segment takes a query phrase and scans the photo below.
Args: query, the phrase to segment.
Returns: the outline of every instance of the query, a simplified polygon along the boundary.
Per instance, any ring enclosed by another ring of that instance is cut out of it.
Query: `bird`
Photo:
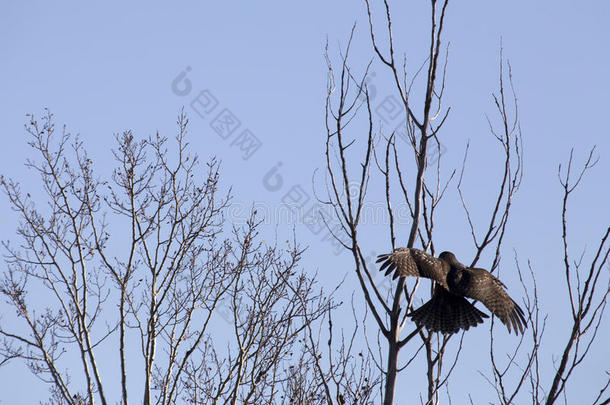
[[[428,278],[436,282],[431,299],[420,307],[408,314],[418,327],[425,327],[431,331],[451,334],[477,326],[490,316],[475,307],[467,298],[478,300],[507,327],[509,333],[513,330],[516,335],[523,334],[527,324],[523,309],[507,294],[505,285],[488,271],[481,268],[468,267],[459,262],[452,252],[444,251],[437,258],[421,250],[414,248],[397,248],[391,253],[378,255],[377,263],[382,263],[379,271],[385,271],[386,276],[393,273],[393,278],[411,276]]]

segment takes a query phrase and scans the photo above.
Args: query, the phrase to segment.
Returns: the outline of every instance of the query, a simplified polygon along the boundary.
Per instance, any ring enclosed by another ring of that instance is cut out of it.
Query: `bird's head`
[[[443,251],[439,256],[439,259],[443,260],[450,264],[454,264],[458,263],[458,262],[455,256],[452,252],[447,251]]]
[[[471,283],[471,279],[472,275],[469,271],[460,267],[452,266],[450,270],[447,275],[447,283],[451,291],[458,294],[462,295],[466,295],[469,287]]]

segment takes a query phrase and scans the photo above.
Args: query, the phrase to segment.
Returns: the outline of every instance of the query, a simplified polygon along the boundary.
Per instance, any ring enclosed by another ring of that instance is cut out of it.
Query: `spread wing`
[[[394,279],[400,276],[409,276],[431,278],[446,287],[447,267],[444,262],[418,249],[412,248],[397,248],[393,253],[378,255],[377,263],[383,262],[379,271],[385,270],[385,275],[393,274]]]
[[[503,322],[511,333],[511,326],[517,334],[522,334],[527,324],[523,310],[519,306],[506,292],[504,284],[490,273],[483,269],[473,268],[468,270],[471,274],[470,285],[466,292],[466,296],[480,301],[496,316]]]

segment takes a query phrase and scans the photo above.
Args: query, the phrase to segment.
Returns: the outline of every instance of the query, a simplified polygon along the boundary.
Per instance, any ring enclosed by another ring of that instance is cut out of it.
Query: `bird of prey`
[[[380,271],[386,270],[385,275],[393,274],[394,279],[400,276],[426,277],[433,280],[437,283],[431,299],[409,315],[419,328],[425,326],[428,330],[446,333],[454,333],[462,329],[466,330],[483,322],[483,318],[489,318],[486,314],[479,310],[465,298],[471,298],[481,302],[506,325],[510,334],[512,328],[516,334],[523,333],[526,326],[526,320],[523,311],[507,293],[504,284],[485,269],[468,267],[459,262],[452,252],[442,252],[438,258],[414,248],[398,248],[392,253],[379,255],[377,263],[383,262]]]

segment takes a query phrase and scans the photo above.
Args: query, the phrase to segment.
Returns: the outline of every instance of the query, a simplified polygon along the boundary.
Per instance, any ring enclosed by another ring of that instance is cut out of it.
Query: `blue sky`
[[[44,106],[54,113],[58,124],[66,124],[73,133],[79,133],[97,160],[105,163],[114,144],[114,134],[130,128],[140,137],[159,132],[172,136],[176,117],[182,105],[191,116],[190,139],[193,149],[205,159],[216,155],[223,161],[223,182],[232,186],[243,207],[255,202],[277,208],[284,194],[295,184],[311,193],[312,174],[323,167],[325,72],[323,50],[328,39],[331,56],[344,44],[354,21],[357,25],[352,65],[361,70],[373,56],[362,1],[300,2],[129,2],[108,2],[86,5],[81,2],[4,2],[0,8],[0,132],[0,173],[22,180],[24,187],[35,187],[33,174],[23,170],[23,160],[30,155],[23,128],[26,113],[41,114]],[[445,103],[453,108],[443,136],[447,169],[460,164],[466,141],[471,141],[470,196],[485,195],[497,175],[497,148],[489,134],[484,114],[494,114],[490,95],[497,87],[500,40],[513,68],[525,148],[525,176],[515,206],[504,248],[503,277],[511,291],[518,291],[518,280],[511,272],[513,248],[522,259],[530,258],[542,287],[543,308],[560,308],[565,302],[560,294],[550,294],[555,286],[561,289],[560,194],[556,166],[567,158],[572,147],[580,162],[594,144],[601,159],[573,201],[571,226],[574,255],[586,246],[590,251],[610,220],[607,204],[609,195],[610,143],[606,121],[610,88],[608,44],[610,3],[565,1],[457,2],[450,3],[445,39],[451,42]],[[405,1],[393,6],[396,47],[406,54],[414,67],[425,60],[428,2]],[[323,281],[332,284],[347,274],[346,295],[356,288],[349,255],[335,255],[329,244],[298,223],[296,228],[302,242],[311,246],[303,264],[320,273]],[[436,244],[442,250],[455,250],[462,258],[472,254],[468,228],[455,193],[448,195]],[[601,370],[610,360],[608,349],[602,349],[578,374],[568,392],[587,392],[600,385],[597,376],[585,377],[584,369]],[[226,141],[210,127],[214,114],[227,108],[241,124]],[[565,342],[568,333],[555,310],[550,316],[546,356]],[[189,104],[204,90],[218,102],[213,114],[200,118]],[[246,129],[260,141],[261,147],[246,160],[234,139]],[[377,63],[372,67],[379,100],[392,92],[384,68]],[[1,200],[0,235],[3,240],[10,238],[16,223]],[[5,404],[23,394],[29,378],[18,378],[2,394]],[[277,164],[284,184],[277,192],[264,187],[263,177]],[[466,335],[467,349],[475,351],[489,339],[484,327]],[[182,97],[171,90],[173,80],[186,69],[192,90]],[[464,365],[464,377],[489,367],[483,355],[476,364]],[[0,369],[3,382],[24,374],[18,366]],[[379,253],[388,247],[387,239],[370,236],[371,251]],[[280,234],[291,234],[291,224],[270,224]],[[482,379],[481,400],[494,400]],[[605,327],[599,341],[610,338],[609,327]],[[408,381],[406,372],[398,381]]]

